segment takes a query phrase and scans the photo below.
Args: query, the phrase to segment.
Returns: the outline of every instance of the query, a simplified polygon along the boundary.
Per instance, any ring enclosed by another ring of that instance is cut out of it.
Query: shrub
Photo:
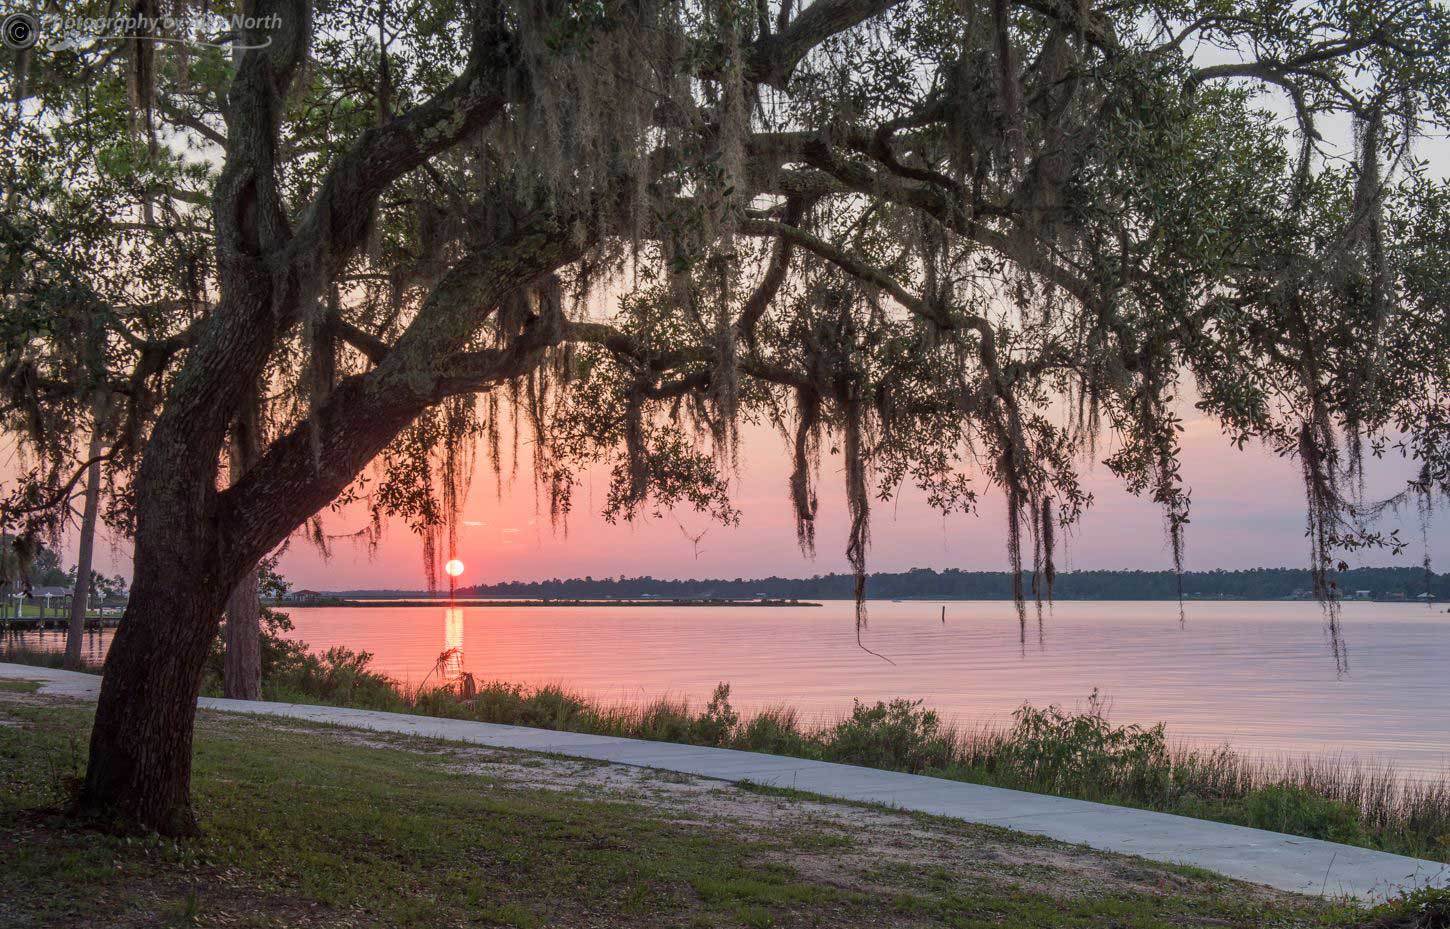
[[[938,715],[934,711],[922,709],[922,700],[896,699],[867,706],[855,701],[852,714],[838,723],[825,734],[825,752],[827,757],[840,762],[916,772],[947,767],[952,757],[952,741],[942,734]]]
[[[730,687],[728,683],[721,682],[716,687],[704,712],[691,722],[690,741],[697,744],[715,746],[728,745],[741,719],[729,703]]]
[[[288,614],[264,606],[259,608],[260,671],[263,680],[286,675],[304,665],[310,656],[308,644],[286,637],[294,628]],[[225,649],[225,617],[209,648],[205,673],[215,682],[222,681]]]
[[[1113,727],[1107,719],[1105,705],[1094,690],[1086,713],[1068,714],[1054,704],[1042,710],[1026,704],[1014,713],[1015,723],[1005,743],[1001,762],[1032,786],[1050,792],[1117,794],[1152,798],[1164,795],[1172,785],[1172,765],[1162,723],[1148,729],[1135,725]]]
[[[495,681],[478,686],[474,694],[462,702],[469,718],[486,722],[564,730],[578,728],[579,718],[587,712],[588,704],[584,699],[556,685],[548,685],[532,690],[521,685]],[[459,700],[449,692],[445,691],[444,699]]]
[[[344,647],[333,647],[323,654],[307,653],[264,680],[264,695],[270,699],[302,695],[327,701],[379,709],[405,709],[408,703],[401,694],[398,683],[386,676],[367,668],[373,656],[367,652],[356,652]]]
[[[577,720],[587,714],[588,702],[578,695],[566,690],[561,685],[546,685],[537,689],[523,702],[524,715],[518,724],[563,730],[576,728]]]

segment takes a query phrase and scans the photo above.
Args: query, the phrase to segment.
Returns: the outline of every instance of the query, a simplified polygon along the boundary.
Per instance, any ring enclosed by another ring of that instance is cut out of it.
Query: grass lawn
[[[1275,893],[1199,872],[1081,849],[983,827],[667,774],[541,756],[210,713],[199,717],[193,790],[205,834],[198,840],[123,839],[75,829],[57,813],[82,766],[92,709],[7,686],[0,691],[0,926],[412,926],[711,927],[814,926],[1091,927],[1352,926],[1366,918],[1358,908]]]
[[[31,619],[36,618],[69,619],[69,609],[62,607],[58,601],[48,608],[40,603],[22,603],[17,614],[13,600],[5,603],[3,613],[0,617],[0,621],[7,619]],[[115,618],[120,615],[120,608],[110,607],[104,612],[94,608],[87,608],[86,619]]]

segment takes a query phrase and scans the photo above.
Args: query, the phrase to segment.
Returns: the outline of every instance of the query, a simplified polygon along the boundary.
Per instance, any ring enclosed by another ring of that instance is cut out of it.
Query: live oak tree
[[[1024,601],[1050,597],[1057,540],[1090,503],[1076,468],[1092,455],[1161,505],[1177,561],[1190,503],[1179,474],[1175,400],[1187,394],[1239,445],[1265,441],[1304,470],[1312,563],[1326,598],[1339,548],[1396,543],[1367,522],[1380,504],[1431,500],[1450,486],[1444,180],[1414,159],[1417,139],[1446,125],[1450,15],[1432,3],[1145,0],[1099,7],[1070,0],[705,0],[416,0],[409,2],[254,0],[242,28],[199,44],[186,21],[132,24],[124,36],[37,47],[10,62],[5,158],[3,377],[7,425],[35,462],[5,498],[6,525],[33,534],[53,531],[84,470],[87,403],[105,388],[110,519],[135,537],[131,601],[108,655],[80,811],[175,834],[195,828],[188,787],[193,713],[204,662],[229,596],[262,558],[302,528],[325,545],[319,511],[356,498],[419,529],[430,565],[451,525],[478,450],[498,469],[509,422],[525,434],[552,515],[568,515],[573,474],[602,462],[612,472],[606,515],[623,519],[685,505],[733,521],[729,489],[740,421],[777,423],[794,464],[788,489],[803,550],[813,551],[820,458],[840,455],[861,627],[871,507],[911,481],[942,511],[969,511],[989,487],[1007,496],[1007,554]],[[1404,454],[1417,475],[1392,502],[1360,499],[1364,455]]]

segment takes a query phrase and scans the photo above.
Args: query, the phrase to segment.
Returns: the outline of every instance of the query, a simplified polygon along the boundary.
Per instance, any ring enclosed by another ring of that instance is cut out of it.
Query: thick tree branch
[[[1090,284],[1071,271],[1047,259],[1034,242],[998,231],[977,220],[978,216],[1004,216],[1008,211],[988,203],[970,202],[933,184],[917,182],[872,170],[861,161],[840,157],[821,136],[802,133],[759,134],[750,141],[750,152],[767,163],[805,162],[823,173],[818,175],[782,174],[792,186],[785,188],[796,193],[803,192],[812,179],[818,184],[824,176],[840,186],[835,189],[816,189],[811,192],[821,195],[846,191],[884,199],[919,210],[959,235],[990,248],[1027,270],[1040,275],[1073,295],[1082,303],[1091,304],[1095,294]]]
[[[381,363],[392,348],[384,340],[365,331],[344,319],[339,315],[330,315],[326,322],[328,330],[335,336],[357,350],[375,365]]]
[[[219,494],[218,509],[226,557],[249,563],[279,544],[296,526],[333,500],[382,449],[420,413],[450,393],[482,389],[526,371],[564,332],[557,305],[529,321],[502,352],[473,352],[464,350],[496,309],[563,265],[578,259],[593,239],[568,234],[568,224],[553,216],[540,216],[522,224],[512,235],[474,250],[445,275],[399,339],[372,370],[342,381],[309,421],[300,422],[274,444],[241,481]]]
[[[637,368],[656,374],[666,373],[691,364],[699,365],[707,371],[720,360],[716,354],[703,350],[653,353],[645,349],[631,336],[605,323],[593,322],[570,322],[565,325],[564,341],[596,345],[603,348]],[[807,376],[752,356],[739,359],[740,373],[760,380],[786,386],[808,386],[810,382]],[[670,383],[684,387],[684,383],[708,386],[708,378],[698,373]],[[666,391],[666,396],[674,388],[662,387],[654,389]]]
[[[790,264],[793,246],[792,240],[784,237],[777,237],[776,244],[764,277],[746,300],[735,326],[736,333],[753,346],[755,339],[755,326],[776,296],[786,277]],[[789,197],[783,222],[787,226],[797,227],[800,223],[805,209],[805,201],[799,197]]]
[[[509,37],[496,19],[493,3],[483,3],[474,14],[469,60],[463,72],[438,95],[380,127],[367,130],[331,168],[318,193],[300,221],[289,261],[299,268],[313,271],[311,280],[301,281],[302,297],[314,296],[325,280],[335,276],[367,234],[378,197],[391,183],[481,128],[498,115],[506,103],[507,76],[514,68],[515,57]]]
[[[451,358],[436,371],[435,391],[439,398],[464,393],[478,393],[500,383],[524,375],[540,361],[545,350],[559,343],[562,330],[558,320],[535,316],[528,321],[522,332],[510,341],[506,348],[459,353]]]
[[[1075,33],[1080,33],[1087,41],[1106,55],[1113,56],[1120,50],[1120,44],[1110,19],[1102,13],[1074,0],[1016,0],[1017,5],[1030,9],[1048,19],[1065,27]]]
[[[815,47],[830,37],[845,31],[895,6],[900,0],[816,0],[783,29],[772,35],[763,36],[752,47],[744,70],[746,80],[783,89],[796,66]]]

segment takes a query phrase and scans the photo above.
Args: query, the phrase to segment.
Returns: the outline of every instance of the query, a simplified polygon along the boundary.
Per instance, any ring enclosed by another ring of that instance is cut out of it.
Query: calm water
[[[463,667],[479,678],[535,684],[559,682],[606,702],[670,694],[704,701],[718,681],[729,681],[737,709],[787,703],[816,718],[849,711],[853,699],[921,698],[949,719],[1004,721],[1020,703],[1080,705],[1094,688],[1110,698],[1115,721],[1169,724],[1170,736],[1208,743],[1228,742],[1259,754],[1340,752],[1393,761],[1408,770],[1436,774],[1450,767],[1450,615],[1421,605],[1349,603],[1342,609],[1350,659],[1348,675],[1337,677],[1317,604],[1301,602],[1197,602],[1187,604],[1187,622],[1180,628],[1176,603],[1062,601],[1046,618],[1041,641],[1032,627],[1024,650],[1010,602],[946,602],[946,624],[940,622],[942,602],[872,602],[865,644],[895,662],[891,664],[856,648],[849,602],[835,601],[818,608],[606,607],[466,607],[291,608],[297,636],[319,650],[338,644],[374,653],[375,667],[405,681],[420,683],[445,648],[462,648]],[[93,655],[106,641],[92,636]]]

